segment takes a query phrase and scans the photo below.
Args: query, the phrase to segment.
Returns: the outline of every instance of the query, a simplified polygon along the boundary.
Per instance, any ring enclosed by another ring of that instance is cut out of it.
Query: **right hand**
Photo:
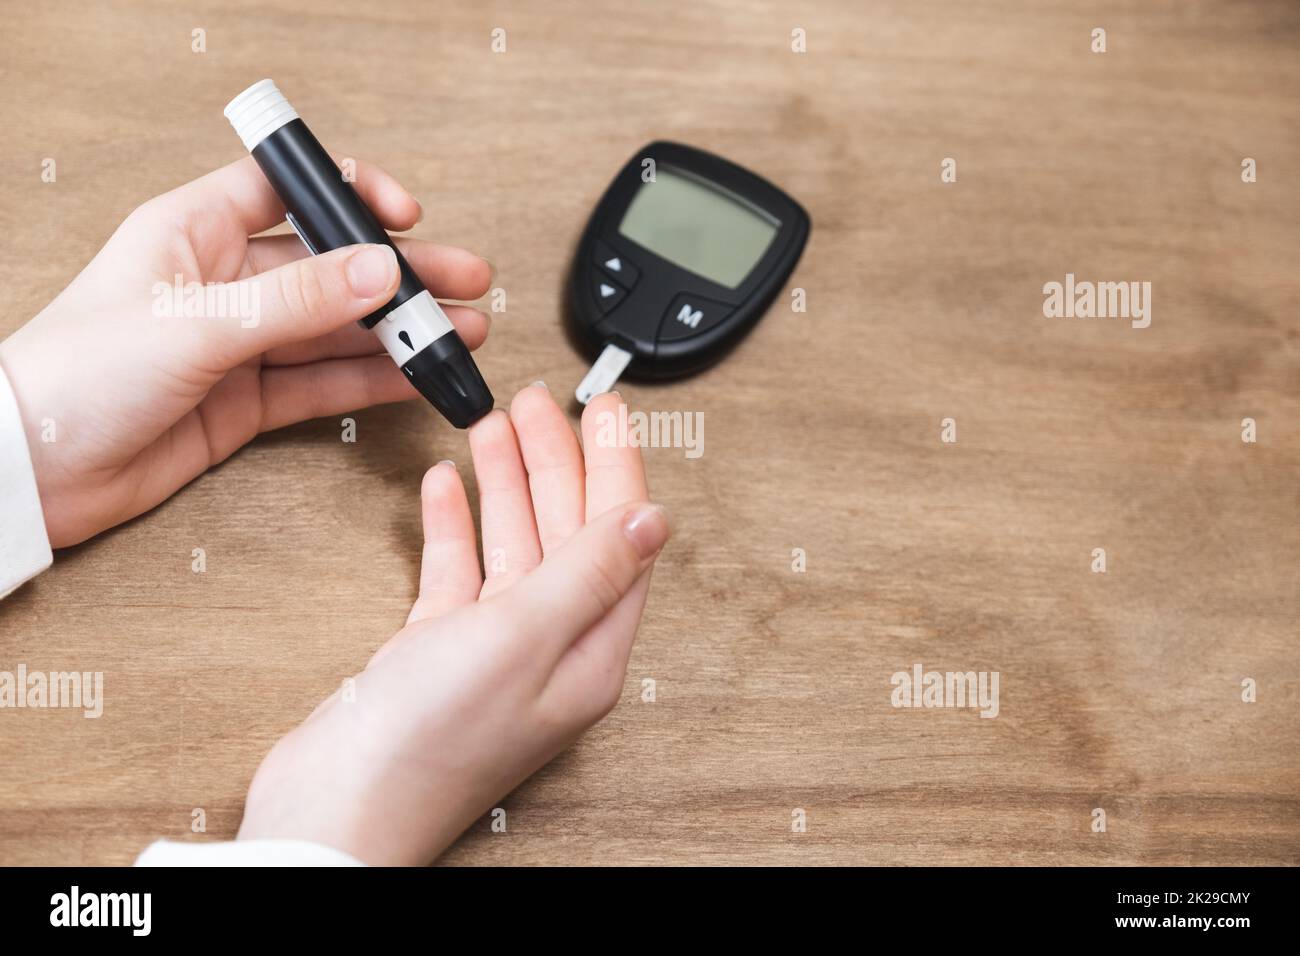
[[[475,530],[464,487],[453,464],[442,462],[425,475],[422,492],[425,541],[419,594],[405,628],[380,649],[354,683],[354,699],[337,692],[271,750],[252,781],[239,838],[294,838],[330,845],[371,864],[428,864],[477,818],[606,714],[618,701],[655,559],[670,533],[664,512],[648,503],[644,467],[637,447],[606,447],[596,441],[601,414],[615,414],[620,400],[615,392],[596,397],[582,415],[583,449],[546,388],[533,386],[515,396],[509,416],[497,410],[470,428],[469,436],[481,498],[483,550],[489,569],[502,568],[484,581],[478,562]]]
[[[373,333],[354,324],[390,300],[400,280],[396,258],[386,246],[352,246],[311,257],[295,235],[254,236],[284,221],[285,209],[254,161],[246,158],[147,202],[130,215],[94,259],[52,303],[0,345],[0,359],[23,419],[50,544],[56,548],[73,545],[158,505],[189,481],[232,454],[258,434],[306,419],[419,397]],[[399,237],[401,252],[435,295],[469,300],[485,294],[490,282],[490,265],[467,251]],[[406,230],[419,221],[421,206],[402,186],[378,168],[360,162],[355,187],[386,229]],[[212,286],[226,307],[214,315],[182,315],[168,291],[178,279]],[[468,306],[447,306],[446,313],[470,349],[482,343],[489,327],[486,315]],[[252,306],[248,315],[231,314],[231,304]],[[48,424],[57,440],[43,436]]]

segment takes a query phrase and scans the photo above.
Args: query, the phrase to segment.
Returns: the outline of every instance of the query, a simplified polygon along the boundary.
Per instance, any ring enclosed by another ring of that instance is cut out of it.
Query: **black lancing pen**
[[[359,322],[374,332],[416,389],[457,428],[465,428],[491,411],[495,402],[468,350],[446,316],[369,209],[272,80],[264,79],[246,89],[229,103],[223,111],[287,210],[287,219],[312,255],[359,243],[383,243],[394,249],[401,276],[396,295],[382,308]]]

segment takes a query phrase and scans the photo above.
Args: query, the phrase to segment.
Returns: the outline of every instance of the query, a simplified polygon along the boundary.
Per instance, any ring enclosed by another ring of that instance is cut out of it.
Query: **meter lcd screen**
[[[728,288],[736,289],[763,255],[779,229],[780,222],[736,196],[693,175],[660,165],[654,182],[644,182],[631,201],[619,227],[619,233],[678,266]]]

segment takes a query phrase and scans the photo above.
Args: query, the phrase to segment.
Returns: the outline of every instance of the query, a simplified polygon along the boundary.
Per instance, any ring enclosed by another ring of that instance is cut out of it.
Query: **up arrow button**
[[[609,278],[617,280],[617,285],[630,290],[635,284],[639,276],[638,270],[633,262],[604,241],[597,239],[592,254],[593,264]]]

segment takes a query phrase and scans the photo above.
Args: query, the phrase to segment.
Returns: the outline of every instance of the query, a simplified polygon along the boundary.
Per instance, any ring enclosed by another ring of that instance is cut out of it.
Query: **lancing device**
[[[465,428],[492,410],[495,402],[468,350],[446,316],[369,209],[271,79],[264,79],[246,89],[229,103],[223,112],[287,209],[286,218],[312,255],[359,243],[383,243],[394,249],[401,277],[396,296],[383,307],[359,323],[374,332],[413,385],[454,427]]]

